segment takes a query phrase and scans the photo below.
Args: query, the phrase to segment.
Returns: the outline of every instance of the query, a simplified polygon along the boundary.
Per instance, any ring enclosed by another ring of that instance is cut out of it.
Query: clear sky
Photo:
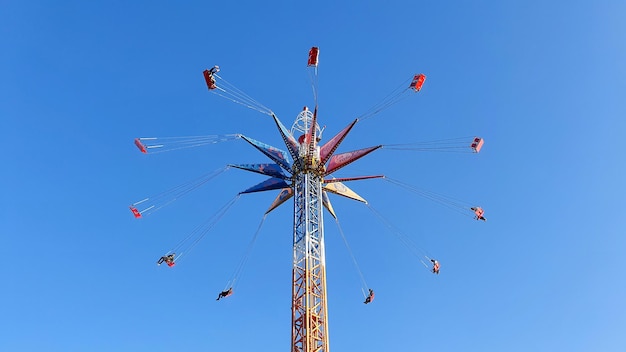
[[[271,118],[208,93],[201,73],[205,68],[220,64],[222,76],[271,109],[289,126],[303,106],[314,104],[305,65],[310,46],[319,46],[319,118],[327,139],[416,72],[428,75],[423,90],[356,126],[338,151],[342,152],[374,145],[479,135],[486,140],[481,154],[430,153],[382,149],[347,167],[338,176],[382,173],[405,183],[483,206],[488,222],[479,222],[382,180],[359,181],[349,185],[415,243],[442,262],[441,275],[431,275],[414,255],[363,204],[336,197],[331,198],[344,232],[368,285],[376,291],[375,302],[364,306],[359,277],[333,220],[325,213],[330,341],[332,351],[626,351],[625,161],[622,150],[626,126],[626,7],[623,1],[363,1],[343,4],[335,1],[187,1],[0,1],[0,240],[3,252],[0,298],[0,351],[285,351],[289,350],[292,222],[291,207],[285,204],[267,217],[234,295],[217,303],[214,297],[228,282],[276,191],[243,196],[191,253],[173,269],[154,265],[157,259],[242,190],[263,180],[263,176],[231,169],[188,196],[143,219],[134,219],[127,205],[230,163],[268,162],[264,156],[241,140],[178,152],[143,156],[133,144],[133,138],[240,133],[284,149]]]

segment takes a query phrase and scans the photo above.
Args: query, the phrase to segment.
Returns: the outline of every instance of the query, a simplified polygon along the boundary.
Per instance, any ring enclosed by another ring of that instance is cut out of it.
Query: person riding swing
[[[367,298],[365,299],[364,304],[368,304],[372,302],[374,298],[374,291],[371,289],[369,289],[369,294]]]
[[[233,290],[231,286],[229,289],[224,291],[220,292],[216,300],[218,301],[222,298],[228,297],[229,296],[233,294]]]
[[[170,254],[165,256],[163,256],[157,261],[157,265],[161,265],[164,261],[169,267],[173,267],[175,264],[175,263],[174,259],[176,254],[174,253]]]

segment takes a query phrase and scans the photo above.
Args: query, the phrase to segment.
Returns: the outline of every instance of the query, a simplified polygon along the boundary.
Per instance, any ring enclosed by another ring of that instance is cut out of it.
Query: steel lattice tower
[[[299,149],[299,157],[302,162],[293,164],[294,219],[292,293],[292,352],[316,351],[328,351],[327,297],[326,284],[322,191],[323,175],[317,167],[319,159],[319,149],[314,138],[310,143],[309,148],[305,145],[301,145]],[[305,110],[299,116],[300,121],[304,120],[305,126],[310,123],[307,118],[311,112]],[[310,151],[314,152],[312,157],[308,157]]]

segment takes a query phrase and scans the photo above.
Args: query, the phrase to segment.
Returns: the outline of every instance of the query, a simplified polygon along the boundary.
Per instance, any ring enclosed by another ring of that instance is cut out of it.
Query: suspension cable
[[[273,112],[269,109],[229,82],[227,81],[219,75],[213,73],[213,76],[220,80],[221,84],[215,87],[216,89],[210,90],[217,95],[243,106],[262,113],[271,116]],[[222,92],[220,93],[216,92],[216,90]]]
[[[241,138],[241,134],[225,134],[223,135],[188,136],[174,137],[141,137],[135,139],[135,144],[141,152],[149,154],[157,154],[177,150],[198,147],[228,141],[235,140]]]
[[[174,187],[168,190],[164,191],[131,204],[130,208],[136,218],[149,215],[179,199],[185,196],[191,192],[197,189],[219,175],[228,170],[231,166],[226,166],[202,175],[196,178]],[[144,204],[141,210],[136,207],[141,204]]]
[[[236,288],[238,281],[242,274],[245,268],[255,244],[263,224],[268,214],[265,214],[262,218],[252,239],[248,245],[245,251],[243,256],[234,271],[230,279],[225,286],[224,291],[225,291],[229,288]]]
[[[423,261],[424,257],[428,262],[435,263],[426,250],[425,250],[419,246],[390,222],[389,220],[382,216],[382,214],[376,210],[369,204],[366,205],[382,223],[399,239],[412,254],[416,256],[426,269],[430,272],[435,272],[432,266]]]
[[[192,249],[196,247],[197,245],[206,235],[225,215],[228,211],[237,201],[242,195],[238,194],[219,210],[215,214],[215,215],[206,222],[203,227],[196,231],[198,235],[192,243],[187,247],[185,251],[179,255],[179,259],[184,254],[189,253]]]
[[[403,150],[426,151],[446,152],[469,153],[478,153],[474,147],[473,149],[472,141],[478,137],[470,136],[462,137],[446,139],[400,144],[387,144],[383,145],[383,148],[393,150]]]
[[[420,196],[438,203],[448,208],[461,214],[469,217],[473,217],[474,215],[471,204],[457,199],[430,191],[420,189],[405,183],[398,180],[392,179],[388,177],[383,178],[389,182],[404,188]]]
[[[409,91],[410,87],[407,86],[407,84],[411,79],[406,80],[396,88],[390,92],[387,96],[373,106],[357,117],[359,120],[363,121],[372,117],[384,110],[406,98],[409,95],[403,94]]]
[[[366,297],[367,297],[365,290],[369,289],[369,287],[360,268],[352,251],[345,236],[341,226],[340,225],[339,220],[335,217],[335,221],[339,230],[339,232],[342,238],[351,258],[355,268],[356,269],[359,276],[362,284],[363,284],[362,292],[365,298]]]

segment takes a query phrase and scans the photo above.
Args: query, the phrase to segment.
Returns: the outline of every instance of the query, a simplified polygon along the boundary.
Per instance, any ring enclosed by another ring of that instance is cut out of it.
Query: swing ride
[[[305,106],[288,130],[273,112],[221,77],[218,65],[202,72],[209,92],[271,117],[285,145],[286,151],[241,134],[156,138],[135,138],[134,143],[141,153],[153,154],[242,139],[270,159],[272,163],[242,164],[231,164],[198,177],[173,188],[131,204],[130,209],[135,218],[142,218],[151,214],[190,193],[230,169],[244,170],[267,176],[265,180],[242,191],[218,210],[210,219],[199,225],[161,258],[171,267],[193,249],[234,205],[243,194],[278,190],[278,195],[269,206],[231,279],[219,294],[217,300],[226,298],[236,293],[236,286],[264,222],[269,213],[292,198],[294,207],[293,220],[292,316],[291,352],[325,352],[329,351],[323,210],[328,211],[335,221],[363,286],[364,303],[369,304],[374,300],[374,291],[367,283],[349,246],[329,197],[329,193],[364,203],[372,212],[421,262],[430,271],[439,275],[440,264],[386,219],[362,197],[348,187],[346,183],[359,180],[380,179],[463,214],[479,220],[485,220],[482,207],[430,191],[421,189],[383,175],[365,175],[337,178],[332,175],[337,171],[379,149],[473,153],[480,153],[484,140],[476,136],[405,144],[376,145],[342,153],[335,153],[357,122],[371,118],[383,110],[421,91],[426,79],[425,74],[416,74],[380,102],[358,117],[323,144],[323,130],[318,123],[317,74],[320,49],[314,47],[309,50],[307,69],[313,87],[314,107],[312,111]]]

